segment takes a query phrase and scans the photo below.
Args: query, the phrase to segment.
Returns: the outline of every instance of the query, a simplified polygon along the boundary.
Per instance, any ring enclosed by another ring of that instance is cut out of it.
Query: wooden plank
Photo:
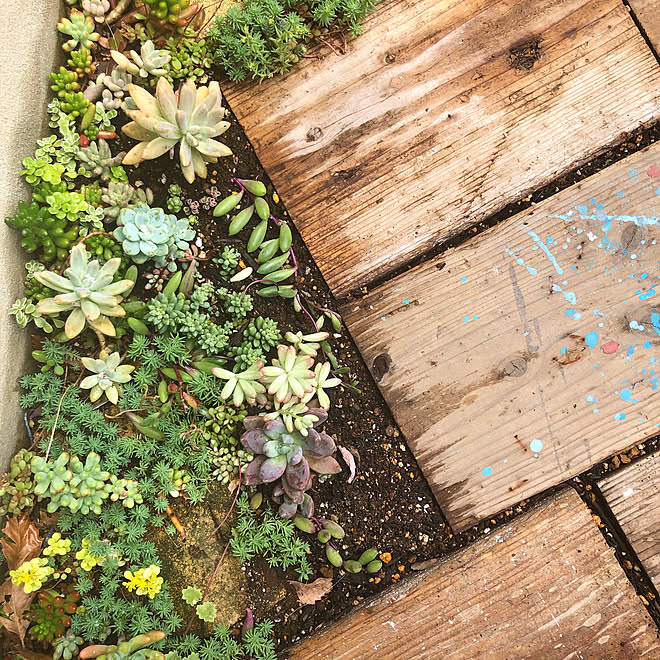
[[[523,212],[462,245],[409,271],[341,309],[348,326],[381,389],[451,524],[458,530],[571,477],[613,454],[655,433],[660,416],[657,373],[660,356],[660,320],[656,314],[656,287],[660,293],[660,194],[660,145],[652,146]]]
[[[449,658],[537,659],[550,660],[659,658],[660,648],[656,628],[592,520],[588,510],[573,491],[564,491],[517,520],[439,564],[419,578],[414,578],[292,649],[291,660],[333,659],[331,660]]]
[[[600,488],[616,518],[652,581],[660,590],[660,453],[645,458],[603,479],[599,484]]]
[[[656,53],[660,55],[660,0],[628,0],[631,8],[654,48]]]
[[[257,85],[228,86],[225,94],[335,294],[342,295],[370,281],[552,179],[632,129],[659,115],[660,68],[620,0],[385,0],[370,20],[363,35],[349,43],[347,56],[304,60],[288,75]]]

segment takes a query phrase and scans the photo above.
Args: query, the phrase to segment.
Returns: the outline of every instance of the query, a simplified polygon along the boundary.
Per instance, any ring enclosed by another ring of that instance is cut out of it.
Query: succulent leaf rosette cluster
[[[80,384],[81,389],[90,389],[90,401],[95,402],[105,394],[108,400],[114,404],[117,404],[121,389],[121,384],[129,382],[131,378],[131,372],[136,368],[132,365],[120,365],[121,359],[120,354],[116,352],[109,354],[105,351],[101,351],[98,358],[83,357],[82,362],[85,368],[93,373],[82,380]]]
[[[132,120],[121,129],[125,134],[140,141],[125,155],[123,164],[138,164],[143,161],[157,158],[174,148],[178,143],[181,168],[185,178],[191,184],[196,176],[207,178],[207,163],[215,163],[219,157],[232,155],[230,148],[214,139],[226,131],[230,125],[224,118],[225,110],[221,105],[222,97],[219,84],[215,81],[206,86],[196,87],[193,81],[186,82],[176,94],[168,81],[161,76],[157,84],[155,97],[144,89],[133,84],[128,85],[128,90],[137,108],[125,110]]]
[[[37,306],[37,313],[49,315],[71,311],[65,323],[65,334],[70,340],[80,334],[87,324],[100,333],[115,337],[116,331],[109,317],[125,316],[125,312],[120,304],[123,299],[120,294],[132,288],[134,282],[127,279],[113,282],[114,276],[120,265],[120,258],[112,258],[101,267],[97,260],[90,261],[83,243],[72,248],[69,268],[65,269],[63,277],[52,271],[46,270],[34,273],[34,278],[44,285],[58,292],[55,297],[40,300]]]
[[[133,207],[123,209],[119,215],[118,227],[113,232],[114,237],[121,242],[124,251],[136,264],[141,264],[151,259],[157,267],[162,267],[167,265],[170,270],[175,270],[177,266],[172,262],[184,254],[195,235],[187,219],[177,219],[174,215],[165,213],[163,209],[157,208],[150,208],[144,204],[139,204]]]
[[[279,512],[282,517],[291,518],[300,510],[307,518],[313,514],[313,499],[305,492],[311,485],[313,472],[323,475],[335,474],[341,472],[341,466],[332,456],[336,449],[336,445],[332,437],[315,429],[327,420],[327,413],[321,409],[309,410],[318,419],[307,431],[307,435],[303,435],[297,430],[289,431],[281,419],[266,420],[261,416],[246,417],[243,423],[246,430],[241,439],[241,444],[255,456],[243,474],[246,485],[254,485],[278,482],[274,492],[275,496],[284,496]]]

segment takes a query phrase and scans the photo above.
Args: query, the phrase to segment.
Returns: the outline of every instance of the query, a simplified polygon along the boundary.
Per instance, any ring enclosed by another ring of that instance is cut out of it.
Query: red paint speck
[[[615,353],[619,346],[619,344],[615,341],[609,341],[601,346],[602,351],[606,354],[611,354]]]
[[[655,165],[650,167],[647,173],[649,177],[654,178],[660,177],[660,166]]]

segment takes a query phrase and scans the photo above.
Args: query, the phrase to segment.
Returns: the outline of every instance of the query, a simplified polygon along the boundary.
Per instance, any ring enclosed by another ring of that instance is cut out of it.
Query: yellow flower
[[[125,571],[124,576],[128,581],[122,583],[131,591],[135,590],[138,595],[148,595],[150,599],[154,598],[156,594],[160,592],[164,579],[159,577],[160,567],[153,564],[145,568],[140,568],[134,572],[130,571]]]
[[[54,569],[48,565],[48,558],[39,557],[25,562],[15,570],[10,571],[12,583],[17,586],[24,584],[24,589],[25,593],[30,593],[39,590],[53,573]]]
[[[76,559],[81,560],[81,568],[86,571],[90,571],[95,567],[104,563],[106,558],[102,556],[93,555],[89,550],[92,544],[91,540],[83,537],[82,544],[82,548],[76,554]]]
[[[56,532],[48,539],[47,546],[43,551],[43,554],[47,556],[61,555],[65,555],[69,553],[71,548],[71,541],[68,539],[62,539],[60,533]]]

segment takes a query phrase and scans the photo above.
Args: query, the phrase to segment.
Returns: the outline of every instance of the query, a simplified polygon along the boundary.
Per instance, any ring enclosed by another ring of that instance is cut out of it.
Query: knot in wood
[[[521,377],[527,372],[527,360],[521,356],[514,356],[504,361],[500,370],[503,377],[507,376],[512,377]]]
[[[390,356],[386,353],[381,353],[374,358],[372,362],[372,372],[376,381],[380,382],[385,375],[389,370],[391,365],[391,360]]]
[[[322,129],[319,127],[313,127],[308,130],[306,134],[306,141],[311,142],[316,141],[322,137],[323,135]]]

